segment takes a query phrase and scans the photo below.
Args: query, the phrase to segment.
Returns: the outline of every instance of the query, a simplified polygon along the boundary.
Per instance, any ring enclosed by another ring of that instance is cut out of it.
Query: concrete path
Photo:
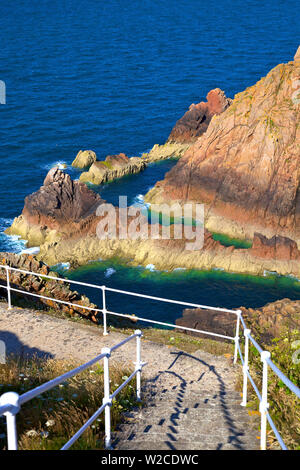
[[[200,351],[190,354],[180,351],[175,348],[142,340],[142,359],[149,364],[143,369],[145,406],[126,415],[123,423],[114,437],[114,447],[118,449],[168,450],[235,449],[257,449],[259,442],[257,438],[258,431],[254,429],[247,410],[240,406],[241,396],[235,391],[236,369],[229,360],[222,356],[216,356]],[[0,339],[6,342],[7,353],[37,354],[42,357],[71,358],[82,363],[100,354],[102,346],[112,346],[126,337],[115,331],[104,337],[100,329],[47,315],[42,312],[18,308],[8,311],[5,304],[0,304]],[[112,360],[132,368],[135,357],[135,340],[112,354]]]

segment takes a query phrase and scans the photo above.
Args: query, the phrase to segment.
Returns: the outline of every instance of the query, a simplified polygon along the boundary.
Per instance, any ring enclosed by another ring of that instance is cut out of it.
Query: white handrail
[[[53,388],[70,378],[84,371],[102,359],[104,360],[104,396],[102,405],[60,450],[67,450],[75,443],[82,434],[95,420],[104,410],[106,415],[105,424],[105,447],[110,449],[111,435],[110,408],[113,400],[121,391],[136,375],[141,374],[142,369],[146,364],[141,361],[141,343],[140,339],[142,335],[141,330],[136,330],[134,334],[110,348],[102,348],[101,354],[80,366],[69,371],[21,395],[14,392],[8,392],[0,396],[0,415],[6,416],[7,432],[8,450],[18,450],[16,417],[20,410],[22,405],[27,402]],[[116,350],[136,337],[136,356],[140,361],[134,362],[135,366],[134,372],[110,395],[109,364],[109,360],[112,351]],[[140,384],[137,380],[136,391],[137,400],[140,401]]]
[[[269,352],[263,350],[250,333],[244,320],[241,311],[185,302],[126,291],[88,283],[36,273],[8,266],[0,265],[0,269],[4,269],[6,273],[7,286],[0,285],[7,290],[8,298],[8,307],[11,308],[11,291],[72,306],[90,311],[103,313],[104,336],[107,334],[107,314],[137,321],[175,328],[185,331],[195,332],[231,340],[235,342],[234,363],[236,363],[239,354],[243,368],[243,395],[242,406],[247,406],[247,384],[248,378],[260,402],[261,420],[261,449],[266,449],[266,421],[268,421],[282,449],[286,450],[287,448],[274,424],[268,410],[269,405],[267,399],[268,375],[268,366],[296,396],[300,399],[300,389],[283,374],[271,360]],[[231,313],[237,316],[235,336],[233,337],[211,332],[158,321],[132,315],[124,314],[107,310],[106,299],[106,291],[158,301],[219,312]],[[49,279],[98,289],[102,290],[103,309],[94,308],[52,298],[10,287],[10,270]],[[140,377],[141,369],[145,364],[140,361],[140,335],[135,334],[124,340],[110,349],[104,348],[101,355],[93,359],[94,363],[103,358],[105,375],[109,375],[108,362],[111,352],[137,336],[137,356],[136,369],[129,379],[137,375],[137,398],[140,399]],[[260,354],[263,365],[263,376],[262,393],[260,393],[250,373],[248,364],[249,348],[249,340]],[[106,378],[105,403],[93,414],[98,416],[105,408],[106,420],[106,426],[109,430],[106,434],[106,447],[110,447],[110,411],[108,406],[113,398],[107,392],[109,385]],[[245,339],[245,359],[240,348],[239,331],[240,322],[243,328]],[[21,395],[18,399],[18,404],[25,403],[24,396],[33,398],[38,388]],[[78,434],[77,439],[87,427],[87,422],[63,448],[68,448],[75,442],[74,438]],[[12,407],[11,403],[0,401],[0,405]],[[119,388],[118,394],[127,383],[123,383]],[[58,385],[60,377],[52,380]],[[42,387],[47,387],[45,383]],[[11,413],[7,410],[6,414]]]

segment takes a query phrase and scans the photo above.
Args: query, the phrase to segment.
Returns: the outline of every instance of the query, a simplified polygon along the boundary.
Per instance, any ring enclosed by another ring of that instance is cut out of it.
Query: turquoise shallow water
[[[177,270],[172,272],[157,272],[151,265],[146,269],[142,267],[129,267],[116,260],[94,262],[77,270],[65,272],[66,277],[86,282],[144,294],[217,307],[236,308],[241,306],[252,307],[259,307],[281,298],[287,297],[294,299],[300,299],[300,283],[295,279],[273,275],[269,275],[263,278],[251,276],[230,274],[220,271]],[[108,292],[107,297],[107,309],[121,313],[134,314],[152,319],[170,322],[174,322],[182,314],[182,307]],[[101,292],[91,288],[77,289],[87,294],[96,304],[101,305]]]
[[[184,113],[192,102],[203,100],[210,89],[220,87],[230,97],[256,82],[277,64],[291,60],[298,46],[300,3],[295,0],[243,0],[214,2],[198,0],[144,0],[97,2],[93,0],[42,0],[37,2],[17,1],[0,3],[0,64],[0,79],[6,82],[8,104],[0,106],[0,249],[17,252],[24,248],[25,242],[3,235],[3,231],[22,210],[25,197],[40,187],[49,169],[58,161],[70,164],[80,149],[94,149],[100,159],[109,154],[123,152],[130,156],[137,155],[166,140],[174,124]],[[69,275],[95,282],[105,282],[124,288],[210,304],[236,307],[240,305],[258,306],[281,297],[299,298],[298,284],[294,280],[277,278],[259,280],[216,272],[211,273],[179,272],[173,274],[152,272],[108,262],[82,268]],[[129,203],[142,202],[142,197],[175,163],[170,161],[151,166],[142,174],[129,177],[97,189],[108,202],[117,203],[119,195],[127,195]],[[155,306],[148,309],[149,315],[174,317],[175,313],[166,306],[162,310]],[[123,307],[129,310],[141,308],[128,302]],[[110,266],[117,271],[108,278],[106,271]],[[78,178],[79,172],[68,168],[73,178]]]

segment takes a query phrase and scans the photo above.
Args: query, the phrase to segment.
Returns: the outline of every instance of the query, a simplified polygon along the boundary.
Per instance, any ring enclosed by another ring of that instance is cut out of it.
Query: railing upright
[[[111,446],[111,408],[112,400],[110,397],[110,388],[109,365],[109,359],[111,355],[111,350],[106,347],[101,349],[101,353],[106,355],[103,359],[104,363],[104,392],[103,405],[105,405],[105,448],[110,450]]]
[[[234,364],[236,364],[238,355],[239,336],[239,330],[240,324],[241,312],[242,314],[241,310],[238,310],[237,313],[236,331],[235,340],[234,338],[235,343],[234,360]]]
[[[251,330],[250,329],[246,329],[244,330],[245,342],[244,358],[243,371],[243,394],[241,406],[246,406],[247,404],[247,393],[248,377],[249,365],[248,367],[249,353],[249,336],[251,332]]]
[[[10,310],[12,308],[11,299],[10,281],[10,276],[8,267],[5,268],[6,272],[7,284],[7,289],[8,305],[8,309]]]
[[[260,403],[261,423],[261,431],[260,446],[261,450],[266,450],[266,443],[267,421],[267,413],[269,406],[267,398],[268,390],[268,366],[267,361],[270,357],[270,352],[266,351],[261,351],[261,360],[263,364],[262,388],[262,398]]]
[[[6,418],[7,434],[7,440],[8,450],[18,450],[17,428],[16,423],[16,416],[20,409],[19,402],[19,395],[15,392],[7,392],[0,397],[0,406],[10,405],[10,409],[3,414]]]
[[[136,389],[137,401],[141,402],[141,372],[142,368],[141,355],[141,339],[142,333],[139,329],[134,332],[137,334],[136,341],[136,357],[135,370],[137,371],[136,378]]]
[[[107,317],[106,300],[106,296],[105,287],[103,284],[102,288],[102,292],[103,310],[102,308],[103,314],[103,336],[107,336],[108,335],[107,328]]]

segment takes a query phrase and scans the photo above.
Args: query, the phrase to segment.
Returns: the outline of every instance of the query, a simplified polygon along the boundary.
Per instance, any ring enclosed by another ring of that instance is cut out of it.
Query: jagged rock
[[[96,304],[91,303],[87,297],[81,295],[76,291],[71,291],[69,283],[61,282],[49,279],[43,276],[49,275],[53,277],[58,277],[56,273],[51,271],[48,265],[38,260],[31,255],[25,254],[20,255],[11,253],[0,253],[0,264],[20,269],[31,272],[39,273],[41,277],[30,275],[16,271],[10,271],[10,278],[11,286],[20,290],[42,295],[46,297],[52,297],[59,300],[76,304],[91,308],[93,310],[88,310],[80,307],[70,306],[55,302],[51,300],[44,299],[40,299],[20,294],[18,299],[21,301],[25,299],[34,304],[41,305],[47,308],[51,308],[68,314],[72,316],[76,314],[86,317],[96,322],[96,313],[93,309],[97,308]],[[6,285],[6,271],[0,268],[0,284]]]
[[[71,283],[59,281],[46,278],[46,276],[65,278],[62,274],[59,275],[55,272],[51,271],[50,267],[41,261],[37,260],[34,256],[26,254],[0,253],[0,264],[20,269],[26,271],[37,273],[42,277],[30,275],[16,271],[9,271],[11,287],[25,292],[29,292],[69,303],[75,304],[78,306],[71,306],[48,299],[42,299],[20,293],[11,292],[13,305],[29,305],[34,308],[53,309],[68,315],[84,317],[98,324],[102,324],[103,320],[102,314],[94,310],[99,308],[96,304],[92,303],[86,295],[82,295],[76,291],[71,290]],[[123,328],[132,328],[136,321],[133,317],[133,319],[110,316],[108,318],[108,325]],[[6,269],[0,268],[0,285],[7,285]],[[0,292],[0,298],[6,298],[5,290],[1,287]],[[89,309],[81,308],[81,306],[90,308]]]
[[[90,150],[86,150],[84,151],[80,150],[72,164],[73,167],[76,167],[82,169],[92,165],[97,159],[96,154],[94,151]]]
[[[299,46],[294,57],[294,61],[300,61],[300,46]]]
[[[121,177],[128,174],[133,174],[138,173],[144,170],[146,166],[146,162],[142,159],[138,157],[134,157],[128,158],[125,154],[121,153],[117,155],[110,155],[106,157],[105,161],[97,162],[93,163],[88,172],[82,173],[80,177],[80,181],[85,182],[89,182],[98,185]]]
[[[7,231],[8,234],[17,234],[25,238],[31,240],[31,245],[35,242],[43,242],[48,236],[48,241],[55,239],[55,233],[52,231],[65,231],[70,234],[72,230],[76,232],[79,227],[87,226],[89,221],[92,220],[96,210],[101,201],[100,196],[87,187],[84,183],[73,181],[70,176],[57,168],[52,168],[45,178],[43,186],[36,192],[26,197],[22,216],[16,219],[11,227]]]
[[[252,249],[251,247],[251,253],[255,256],[261,258],[273,259],[292,260],[296,260],[300,259],[300,252],[295,241],[285,237],[277,236],[273,236],[270,240],[266,237],[259,233],[254,234]]]
[[[220,114],[228,108],[232,102],[232,100],[226,97],[224,92],[221,89],[217,88],[210,91],[207,95],[207,102],[201,102],[197,104],[191,104],[188,110],[181,119],[179,119],[172,130],[167,142],[186,143],[192,143],[207,130],[209,124],[213,116]]]
[[[207,95],[207,102],[201,102],[197,104],[191,104],[188,110],[183,117],[179,119],[173,128],[167,142],[163,145],[156,144],[148,154],[143,154],[143,158],[148,162],[153,162],[173,157],[176,158],[182,157],[191,145],[200,136],[206,131],[211,120],[215,114],[219,114],[226,110],[233,100],[226,97],[224,92],[218,88],[217,88],[210,91]]]
[[[206,132],[196,140],[172,170],[166,174],[165,179],[157,184],[144,199],[148,202],[168,202],[175,200],[183,203],[189,201],[204,203],[206,208],[206,227],[212,232],[222,232],[237,238],[252,238],[256,231],[269,237],[276,234],[293,238],[296,242],[300,242],[300,192],[299,179],[300,155],[299,151],[300,137],[300,129],[299,125],[300,111],[299,101],[293,99],[295,92],[295,81],[300,75],[300,62],[298,61],[278,65],[256,84],[237,94],[229,107],[222,113],[213,117]]]

